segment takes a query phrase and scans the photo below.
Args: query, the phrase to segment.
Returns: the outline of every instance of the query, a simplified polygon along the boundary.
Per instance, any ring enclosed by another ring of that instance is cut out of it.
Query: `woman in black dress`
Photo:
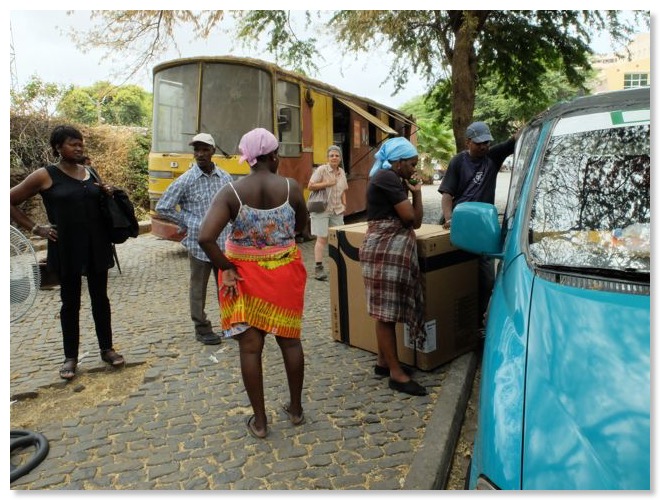
[[[47,264],[49,269],[59,276],[62,307],[60,313],[65,359],[59,373],[61,378],[68,380],[74,378],[77,366],[80,335],[79,324],[82,276],[86,276],[94,321],[102,360],[114,366],[124,365],[124,358],[113,349],[110,304],[107,294],[108,269],[114,266],[111,242],[100,211],[100,202],[103,192],[111,195],[113,188],[108,185],[99,185],[90,174],[83,164],[83,136],[76,128],[69,126],[58,126],[51,132],[50,143],[55,158],[59,158],[59,162],[36,170],[10,191],[10,217],[18,224],[38,236],[48,239]],[[37,194],[41,195],[47,212],[48,224],[42,225],[31,220],[19,207],[23,202]]]

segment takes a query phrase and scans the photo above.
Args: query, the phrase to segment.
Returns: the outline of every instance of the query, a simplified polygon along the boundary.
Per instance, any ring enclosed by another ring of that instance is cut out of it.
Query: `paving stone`
[[[46,459],[27,475],[11,484],[13,490],[58,490],[81,489],[114,490],[232,490],[318,490],[403,489],[410,467],[423,442],[433,410],[447,397],[444,379],[456,372],[452,364],[414,375],[432,393],[426,398],[407,397],[388,388],[386,379],[373,376],[376,355],[332,340],[330,329],[330,284],[308,278],[302,340],[306,362],[303,402],[307,423],[293,428],[279,408],[288,401],[286,375],[276,341],[268,337],[264,350],[265,397],[271,435],[265,440],[255,440],[245,429],[245,418],[252,413],[241,378],[237,342],[228,339],[218,346],[205,346],[195,341],[187,304],[188,258],[181,244],[160,240],[148,233],[117,246],[123,274],[110,270],[108,291],[113,310],[114,342],[127,361],[126,371],[140,365],[145,374],[135,390],[118,401],[101,401],[95,406],[75,409],[65,421],[46,421],[44,432],[51,448]],[[62,362],[59,311],[59,289],[40,291],[40,305],[10,327],[10,397],[36,397],[46,387],[69,387],[56,374]],[[99,359],[89,299],[83,286],[81,310],[80,373],[103,377],[110,369]],[[440,198],[432,185],[424,193],[425,223],[436,222],[439,217]],[[207,295],[207,314],[217,330],[219,310],[212,281]],[[312,269],[314,240],[300,245],[307,269]],[[33,332],[38,329],[41,341],[35,346]]]

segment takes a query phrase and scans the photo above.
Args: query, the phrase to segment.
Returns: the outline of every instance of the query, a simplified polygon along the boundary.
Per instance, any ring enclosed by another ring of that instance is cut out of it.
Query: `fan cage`
[[[35,251],[30,241],[14,226],[10,226],[10,304],[11,322],[15,321],[23,316],[33,304],[40,286],[40,270]]]

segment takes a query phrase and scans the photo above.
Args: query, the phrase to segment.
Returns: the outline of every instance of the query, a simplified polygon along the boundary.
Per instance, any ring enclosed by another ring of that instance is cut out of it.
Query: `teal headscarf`
[[[414,146],[406,139],[402,137],[395,137],[384,142],[375,156],[376,160],[368,176],[371,177],[380,169],[390,169],[392,166],[390,162],[414,157],[418,156],[418,152]]]

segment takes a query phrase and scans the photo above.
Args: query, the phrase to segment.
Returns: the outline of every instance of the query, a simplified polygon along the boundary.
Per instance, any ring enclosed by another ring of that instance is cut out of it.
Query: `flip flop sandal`
[[[296,416],[291,413],[288,406],[284,405],[281,409],[285,412],[289,419],[292,424],[292,425],[297,426],[301,425],[305,422],[305,418],[304,413],[300,413],[302,414],[300,416]]]
[[[251,415],[253,416],[248,417],[246,421],[246,426],[248,430],[249,433],[254,437],[258,439],[263,439],[267,437],[268,436],[268,432],[267,428],[265,432],[263,435],[259,435],[258,431],[257,430],[253,425],[253,423],[255,419],[255,415]]]
[[[65,380],[70,380],[74,378],[76,374],[77,362],[76,358],[66,358],[64,362],[59,371],[60,377]]]

